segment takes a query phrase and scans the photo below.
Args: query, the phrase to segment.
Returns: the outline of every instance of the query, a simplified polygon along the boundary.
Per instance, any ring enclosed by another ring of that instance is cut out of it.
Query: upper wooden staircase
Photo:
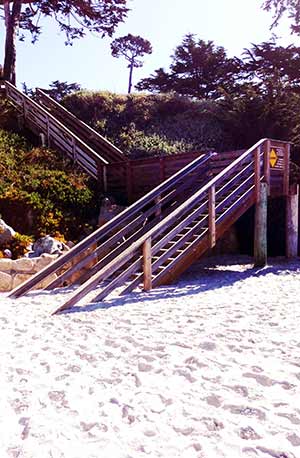
[[[14,106],[19,114],[19,123],[28,128],[38,136],[43,136],[43,140],[46,145],[55,149],[66,155],[77,164],[89,175],[94,178],[101,184],[104,191],[107,191],[106,170],[107,165],[113,162],[120,162],[125,161],[125,157],[121,151],[98,133],[78,119],[68,111],[40,90],[37,91],[38,99],[34,100],[20,91],[13,85],[7,81],[1,81],[2,92],[5,96]]]
[[[101,153],[101,156],[109,163],[121,162],[127,160],[123,152],[96,131],[86,124],[78,119],[78,118],[48,95],[43,90],[38,88],[36,92],[38,104],[43,107],[65,126],[87,144],[95,151]]]
[[[233,223],[252,205],[259,200],[260,182],[266,181],[271,195],[287,195],[289,187],[289,143],[267,139],[262,139],[249,149],[232,160],[232,154],[209,154],[201,156],[136,202],[74,247],[67,253],[10,293],[10,297],[16,298],[26,293],[48,277],[49,283],[46,290],[76,282],[76,286],[69,298],[56,312],[70,308],[79,301],[83,301],[89,292],[88,301],[101,301],[116,288],[120,288],[120,295],[129,292],[141,284],[147,290],[173,281],[201,255],[214,246],[216,242]],[[275,151],[276,161],[270,161],[270,156]]]

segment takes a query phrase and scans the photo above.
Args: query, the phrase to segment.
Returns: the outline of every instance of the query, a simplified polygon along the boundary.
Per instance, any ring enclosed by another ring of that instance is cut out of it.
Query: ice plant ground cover
[[[0,453],[2,457],[43,458],[140,458],[144,456],[154,458],[296,458],[300,456],[300,306],[299,302],[300,280],[300,264],[298,260],[290,261],[274,258],[264,269],[253,269],[250,257],[222,257],[203,260],[193,267],[176,284],[146,293],[135,292],[122,298],[111,297],[104,303],[74,309],[69,313],[51,316],[51,312],[65,301],[70,291],[62,289],[51,292],[35,291],[16,300],[8,299],[6,293],[0,294],[0,321],[1,327],[0,376]]]

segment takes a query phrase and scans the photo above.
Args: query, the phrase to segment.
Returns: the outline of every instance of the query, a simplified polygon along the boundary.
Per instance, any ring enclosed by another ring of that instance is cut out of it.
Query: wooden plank
[[[152,289],[152,264],[151,266],[152,261],[151,244],[152,244],[151,237],[149,237],[143,244],[143,267],[144,287],[144,291],[148,291]]]

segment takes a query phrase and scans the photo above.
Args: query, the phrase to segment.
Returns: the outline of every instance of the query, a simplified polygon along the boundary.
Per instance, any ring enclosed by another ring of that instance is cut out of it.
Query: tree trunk
[[[130,71],[129,72],[129,77],[128,94],[132,93],[131,92],[132,86],[132,78],[133,72],[134,62],[132,61],[129,66]]]
[[[9,81],[13,84],[17,83],[16,82],[16,39],[22,5],[22,0],[14,0],[11,10],[11,12],[9,6],[9,2],[4,2],[5,20],[6,31],[5,48],[5,55],[4,62],[3,75],[4,79]]]

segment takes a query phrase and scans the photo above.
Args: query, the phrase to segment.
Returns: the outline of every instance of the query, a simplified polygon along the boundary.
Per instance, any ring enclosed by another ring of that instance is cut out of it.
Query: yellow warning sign
[[[273,148],[270,152],[269,161],[270,159],[270,165],[272,168],[275,167],[276,164],[278,160],[278,157],[276,152]]]

